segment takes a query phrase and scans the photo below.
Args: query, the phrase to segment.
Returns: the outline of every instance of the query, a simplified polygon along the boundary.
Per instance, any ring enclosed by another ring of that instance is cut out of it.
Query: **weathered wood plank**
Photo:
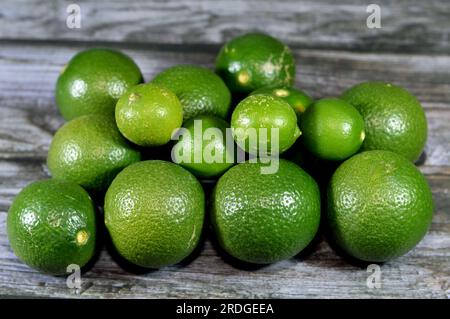
[[[429,134],[426,165],[441,166],[450,165],[450,70],[450,56],[438,56],[432,57],[417,55],[377,54],[306,50],[295,50],[298,62],[297,85],[317,98],[338,95],[345,89],[356,83],[367,80],[387,80],[409,88],[421,101],[426,109],[429,122]],[[54,87],[60,68],[78,51],[86,46],[80,44],[69,47],[49,43],[44,46],[24,45],[8,42],[3,45],[0,51],[0,106],[2,114],[0,121],[0,158],[45,158],[47,150],[52,134],[63,122],[58,114],[54,101]],[[212,67],[214,52],[193,51],[181,52],[174,52],[166,48],[159,48],[151,47],[134,47],[124,50],[135,59],[143,71],[145,77],[148,81],[158,72],[165,68],[178,63],[193,63]]]
[[[5,232],[6,211],[16,193],[27,183],[46,176],[42,161],[31,161],[1,160],[0,165],[0,296],[12,295],[90,298],[136,298],[185,297],[189,298],[210,297],[224,297],[325,298],[371,298],[375,297],[394,298],[450,298],[450,197],[448,196],[450,184],[450,174],[442,175],[428,174],[427,178],[433,190],[436,207],[431,229],[425,238],[413,251],[398,259],[381,266],[382,289],[369,289],[366,285],[367,276],[366,265],[353,262],[337,254],[322,237],[308,249],[308,253],[267,267],[250,269],[229,260],[211,240],[211,233],[207,235],[199,250],[189,262],[155,271],[143,272],[121,267],[109,245],[107,250],[103,249],[98,260],[82,277],[83,281],[80,295],[66,287],[66,278],[43,275],[29,268],[18,260],[10,249]]]
[[[269,33],[285,41],[295,47],[310,48],[343,49],[370,51],[422,52],[450,52],[449,36],[450,32],[450,6],[446,0],[421,1],[417,0],[382,0],[375,2],[381,7],[382,19],[382,29],[368,29],[365,21],[370,14],[365,11],[370,2],[359,0],[347,0],[338,2],[331,0],[287,0],[274,2],[270,0],[220,0],[208,1],[186,0],[178,1],[138,0],[94,1],[80,0],[75,2],[81,6],[81,29],[70,29],[66,26],[67,6],[75,1],[70,0],[58,1],[32,0],[23,1],[11,0],[3,0],[0,9],[0,39],[45,39],[180,44],[220,44],[234,36],[246,32],[259,30]]]
[[[428,56],[424,55],[365,53],[295,49],[297,67],[297,85],[316,97],[339,95],[343,90],[356,83],[367,80],[386,80],[405,87],[418,97],[426,108],[450,107],[450,55],[438,55]],[[54,85],[59,72],[64,64],[76,53],[92,44],[80,43],[40,43],[38,47],[32,43],[2,41],[0,48],[0,90],[3,103],[13,103],[19,107],[31,107],[26,103],[33,102],[33,108],[48,107],[53,103]],[[212,67],[219,47],[197,47],[118,44],[105,44],[111,47],[121,49],[135,59],[142,70],[146,79],[150,80],[156,73],[169,66],[182,63],[192,63]]]

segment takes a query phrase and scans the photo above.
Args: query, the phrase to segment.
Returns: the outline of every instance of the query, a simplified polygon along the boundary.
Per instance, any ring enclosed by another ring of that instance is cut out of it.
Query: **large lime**
[[[189,65],[178,65],[167,69],[157,75],[151,82],[167,88],[177,95],[183,107],[184,113],[184,119],[186,120],[199,115],[213,115],[224,119],[228,114],[230,108],[231,98],[230,92],[224,83],[221,78],[208,69],[199,66]]]
[[[219,179],[212,196],[212,222],[220,244],[229,254],[243,261],[260,264],[271,263],[292,257],[297,254],[310,243],[317,231],[320,219],[320,196],[317,184],[310,176],[294,163],[281,159],[278,170],[271,174],[262,174],[261,167],[266,164],[248,162],[236,165],[229,170]]]
[[[379,82],[366,82],[354,86],[345,92],[341,97],[354,106],[360,112],[364,119],[366,135],[362,148],[366,150],[372,150],[376,149],[393,151],[404,156],[412,161],[416,160],[420,155],[426,142],[427,136],[427,123],[424,111],[422,107],[416,98],[404,89],[389,83]]]
[[[35,182],[25,187],[14,200],[8,212],[7,223],[7,233],[10,244],[15,254],[25,263],[31,267],[43,272],[58,275],[66,274],[70,265],[84,266],[92,257],[95,249],[96,233],[95,217],[96,211],[94,204],[85,190],[74,183],[49,179]]]
[[[114,50],[94,48],[83,51],[74,56],[64,68],[58,78],[56,86],[56,102],[63,117],[67,120],[83,115],[90,114],[100,114],[113,115],[117,101],[126,90],[142,81],[142,75],[138,67],[132,59],[123,53]]]
[[[249,33],[235,38],[228,42],[221,49],[216,60],[216,71],[223,79],[232,92],[239,93],[249,93],[260,88],[270,86],[290,86],[294,83],[296,67],[293,54],[287,46],[278,40],[268,35],[259,33]]]
[[[105,191],[116,175],[125,167],[140,160],[140,153],[131,146],[120,133],[117,128],[113,117],[104,115],[86,115],[72,120],[61,127],[56,133],[51,143],[47,160],[48,167],[53,177],[60,179],[72,181],[82,186],[89,191],[100,192]]]
[[[343,163],[335,172],[329,185],[328,194],[328,214],[327,218],[333,238],[339,246],[352,256],[365,261],[376,262],[383,262],[403,255],[413,248],[424,236],[431,222],[433,214],[433,205],[432,194],[425,178],[411,162],[398,154],[388,151],[375,151],[363,152],[352,157]]]
[[[105,222],[115,247],[122,256],[129,261],[142,267],[157,268],[178,263],[190,254],[194,249],[199,241],[202,229],[204,218],[205,201],[202,187],[192,174],[178,165],[168,162],[154,160],[140,162],[132,165],[123,170],[115,179],[106,193],[105,202]]]

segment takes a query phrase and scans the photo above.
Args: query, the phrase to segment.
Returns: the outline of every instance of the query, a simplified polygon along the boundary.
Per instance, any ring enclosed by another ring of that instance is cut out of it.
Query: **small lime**
[[[150,83],[138,85],[132,88],[119,99],[116,108],[116,119],[117,125],[120,131],[127,139],[140,146],[160,146],[169,142],[174,132],[182,125],[183,117],[183,110],[179,100],[175,94],[163,87]]]
[[[236,142],[242,149],[251,154],[256,155],[272,155],[284,152],[294,143],[301,133],[297,125],[297,118],[295,113],[291,106],[281,98],[263,94],[251,95],[239,103],[233,112],[231,122],[231,126],[234,138]]]
[[[300,120],[300,127],[303,133],[302,140],[306,148],[311,152],[322,159],[331,160],[342,160],[349,157],[358,151],[365,138],[364,126],[364,122],[362,117],[356,109],[350,104],[342,100],[334,98],[327,98],[315,102],[302,116]]]

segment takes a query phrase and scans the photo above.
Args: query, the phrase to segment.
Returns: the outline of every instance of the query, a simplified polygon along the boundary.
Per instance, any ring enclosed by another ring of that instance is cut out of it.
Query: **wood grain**
[[[432,226],[426,237],[413,251],[398,259],[382,265],[382,289],[368,289],[366,265],[349,259],[334,251],[323,237],[319,237],[306,252],[294,258],[262,268],[250,268],[226,257],[214,242],[209,232],[196,253],[183,264],[154,271],[144,271],[128,266],[119,259],[106,241],[97,260],[83,275],[82,288],[77,292],[66,287],[66,278],[43,275],[22,264],[11,251],[6,235],[6,212],[15,195],[28,183],[46,177],[45,157],[53,133],[63,123],[54,104],[54,85],[60,69],[74,53],[90,45],[89,43],[3,41],[0,45],[0,286],[0,296],[99,298],[179,298],[222,297],[277,298],[450,298],[450,56],[440,55],[436,56],[313,50],[294,50],[299,64],[297,85],[317,97],[338,95],[347,87],[364,80],[377,79],[388,80],[406,87],[419,97],[425,108],[429,122],[429,135],[425,165],[420,167],[431,185],[436,205]],[[212,67],[217,46],[189,46],[186,51],[180,51],[178,46],[128,45],[114,45],[133,57],[141,67],[147,80],[164,68],[179,63],[194,63]]]
[[[331,0],[284,1],[256,0],[216,0],[212,1],[182,0],[175,1],[141,0],[89,1],[3,0],[0,9],[0,39],[44,39],[152,43],[165,44],[220,44],[234,36],[251,31],[263,31],[282,39],[292,46],[298,48],[342,49],[363,51],[418,52],[450,52],[449,36],[450,32],[450,6],[447,0],[380,0],[376,2],[381,7],[382,21],[382,29],[370,29],[366,27],[368,1],[360,0],[335,1]],[[75,2],[81,6],[81,29],[70,29],[66,26],[67,6]]]

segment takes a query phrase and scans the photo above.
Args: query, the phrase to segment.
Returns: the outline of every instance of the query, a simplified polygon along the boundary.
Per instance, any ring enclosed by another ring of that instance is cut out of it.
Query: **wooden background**
[[[382,29],[366,28],[366,7],[372,1],[352,0],[270,1],[262,0],[168,1],[146,0],[85,1],[3,0],[0,4],[0,296],[99,298],[220,297],[328,298],[450,298],[450,2],[446,0],[399,0],[377,1],[382,11]],[[93,46],[106,46],[119,49],[136,59],[147,80],[166,67],[181,63],[193,63],[211,67],[220,45],[235,35],[256,30],[267,32],[287,42],[295,53],[298,67],[296,85],[318,98],[338,95],[351,85],[368,80],[385,80],[404,86],[417,96],[425,108],[429,124],[429,136],[426,148],[427,157],[420,169],[426,176],[432,188],[436,205],[434,219],[429,233],[417,247],[405,256],[381,266],[382,288],[370,290],[366,284],[367,276],[366,265],[341,257],[321,236],[306,252],[295,258],[265,267],[252,269],[228,260],[207,235],[195,255],[181,265],[146,272],[124,265],[120,266],[112,249],[103,249],[95,263],[82,277],[82,289],[76,291],[67,288],[65,278],[42,275],[23,264],[12,254],[6,235],[6,213],[14,196],[28,183],[46,176],[45,158],[52,135],[63,122],[54,104],[54,85],[60,69],[77,51]],[[81,6],[82,29],[68,29],[65,25],[67,4],[75,2]]]

